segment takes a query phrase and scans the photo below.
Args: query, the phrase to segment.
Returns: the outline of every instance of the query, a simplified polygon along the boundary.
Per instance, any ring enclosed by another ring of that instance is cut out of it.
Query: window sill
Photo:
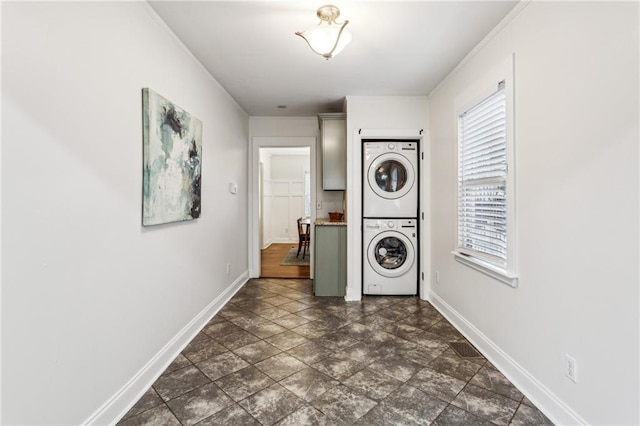
[[[456,251],[451,252],[454,256],[455,260],[490,277],[495,279],[514,288],[518,288],[518,277],[514,275],[474,258]]]

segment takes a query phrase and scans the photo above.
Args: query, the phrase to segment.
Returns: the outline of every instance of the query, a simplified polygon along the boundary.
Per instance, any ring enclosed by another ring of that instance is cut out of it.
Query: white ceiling
[[[377,96],[427,95],[499,22],[516,5],[518,1],[357,1],[345,0],[333,3],[341,9],[340,21],[348,19],[353,41],[338,55],[328,61],[312,52],[304,40],[294,34],[318,23],[315,10],[327,2],[302,0],[292,1],[184,1],[148,0],[152,7],[211,74],[250,116],[313,116],[320,112],[340,112],[346,95]],[[277,105],[287,105],[287,109],[279,109]]]

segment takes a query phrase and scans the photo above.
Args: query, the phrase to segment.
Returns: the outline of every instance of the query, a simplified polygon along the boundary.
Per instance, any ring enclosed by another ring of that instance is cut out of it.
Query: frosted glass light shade
[[[348,24],[347,20],[341,25],[334,23],[323,25],[322,23],[297,34],[306,40],[312,50],[316,53],[328,59],[338,54],[352,41],[352,33],[344,28]]]

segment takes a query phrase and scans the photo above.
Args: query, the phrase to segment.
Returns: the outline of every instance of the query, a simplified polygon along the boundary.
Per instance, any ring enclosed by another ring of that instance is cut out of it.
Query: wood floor
[[[296,247],[297,249],[297,244],[271,244],[269,247],[261,251],[261,272],[260,276],[263,278],[310,278],[310,266],[281,266],[280,264],[291,248]],[[302,256],[302,251],[299,255]]]

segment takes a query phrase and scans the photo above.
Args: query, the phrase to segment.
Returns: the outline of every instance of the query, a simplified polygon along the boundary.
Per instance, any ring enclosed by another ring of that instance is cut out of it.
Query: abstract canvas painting
[[[201,166],[202,122],[168,100],[145,87],[143,94],[143,226],[196,219],[201,216]]]

